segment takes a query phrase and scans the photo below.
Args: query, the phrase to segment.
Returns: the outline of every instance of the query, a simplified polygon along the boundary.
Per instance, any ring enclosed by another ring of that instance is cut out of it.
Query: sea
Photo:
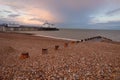
[[[111,40],[120,42],[120,30],[103,30],[89,29],[61,29],[58,31],[20,31],[20,33],[31,33],[35,35],[36,36],[42,36],[47,37],[60,39],[71,40],[79,40],[83,39],[97,36],[101,36],[111,39]]]

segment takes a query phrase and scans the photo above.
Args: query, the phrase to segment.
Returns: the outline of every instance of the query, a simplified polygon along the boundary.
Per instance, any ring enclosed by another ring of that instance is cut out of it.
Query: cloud
[[[54,14],[53,14],[48,10],[36,8],[32,8],[26,12],[29,13],[33,16],[38,17],[36,18],[41,18],[41,19],[50,21],[54,22],[55,21],[55,17]],[[56,20],[57,22],[57,19]]]
[[[5,10],[4,12],[0,14],[0,19],[2,15],[7,21],[7,19],[10,20],[14,19],[16,21],[26,24],[40,24],[47,20],[49,22],[58,24],[66,26],[77,26],[79,27],[83,25],[89,25],[89,23],[99,24],[100,23],[106,23],[110,24],[111,22],[113,25],[112,21],[114,21],[116,22],[120,20],[119,11],[120,13],[120,0],[96,0],[98,1],[94,0],[28,0],[0,0],[0,8],[1,11]],[[92,15],[94,17],[89,17]],[[118,25],[117,23],[116,25]]]
[[[3,12],[9,13],[13,13],[11,11],[7,10],[3,10]]]
[[[14,18],[19,16],[21,15],[15,14],[11,14],[7,16]]]
[[[38,18],[33,18],[29,19],[32,21],[36,21],[45,22],[45,20]]]
[[[112,10],[106,13],[108,15],[113,15],[117,13],[118,14],[119,13],[120,15],[120,8],[119,8]]]
[[[112,17],[105,15],[103,16],[98,16],[91,18],[90,23],[91,24],[97,24],[102,23],[106,23],[110,24],[110,22],[119,22],[120,21],[120,17],[116,16],[110,16]]]
[[[2,18],[0,18],[0,24],[5,23],[15,23],[22,24],[21,21],[19,21],[15,19]]]
[[[23,1],[19,0],[13,1],[15,0],[0,0],[2,3],[3,4],[7,5],[13,9],[17,11],[21,10],[28,13],[29,11],[29,14],[32,14],[37,16],[39,14],[39,15],[43,15],[46,20],[53,22],[61,22],[65,20],[68,20],[67,13],[64,12],[73,12],[77,13],[77,11],[83,11],[83,9],[87,9],[86,10],[95,8],[95,6],[100,6],[103,2],[105,0],[101,0],[96,2],[96,0],[84,0],[86,1],[80,0],[59,0],[61,1],[57,0],[58,1],[54,0],[35,0],[37,1],[31,0],[27,1],[25,0]],[[37,12],[35,12],[34,13],[35,10]],[[38,11],[41,13],[39,13],[37,11]],[[33,9],[38,9],[36,10]],[[74,15],[76,14],[71,14]],[[47,15],[46,17],[44,16]],[[34,11],[32,11],[32,10],[34,10]]]
[[[112,29],[119,30],[120,28],[119,24],[120,26],[120,21],[109,21],[108,23],[104,23],[92,24],[88,26],[92,29],[96,28],[97,29]]]
[[[95,8],[97,5],[97,7],[101,6],[102,3],[104,3],[104,0],[98,0],[100,1],[92,0],[73,0],[75,1],[71,0],[61,0],[63,5],[70,8],[80,10],[78,9],[82,9]]]

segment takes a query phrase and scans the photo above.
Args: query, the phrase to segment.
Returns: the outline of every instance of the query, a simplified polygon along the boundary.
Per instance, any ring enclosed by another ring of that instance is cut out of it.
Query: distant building
[[[20,25],[18,24],[7,24],[8,27],[20,27]]]
[[[0,31],[6,31],[6,30],[5,26],[0,26]]]
[[[53,24],[51,24],[47,22],[46,22],[41,26],[43,27],[50,28],[54,28],[57,27]]]
[[[39,27],[29,26],[16,24],[6,24],[0,25],[0,31],[41,31],[46,30],[44,31],[55,30],[60,30],[56,28],[52,25],[54,24],[44,23],[43,26]]]

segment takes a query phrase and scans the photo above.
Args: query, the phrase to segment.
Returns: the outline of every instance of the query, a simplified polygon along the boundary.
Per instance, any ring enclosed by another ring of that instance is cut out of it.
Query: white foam
[[[66,40],[73,41],[80,41],[82,40],[73,39],[65,38],[55,37],[51,36],[39,35],[35,34],[35,36],[39,36],[44,37],[56,39]]]

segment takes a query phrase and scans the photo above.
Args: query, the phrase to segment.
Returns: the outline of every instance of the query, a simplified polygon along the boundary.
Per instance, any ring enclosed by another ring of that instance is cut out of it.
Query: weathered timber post
[[[59,45],[55,45],[55,50],[58,50],[59,49]]]
[[[48,49],[42,49],[42,54],[48,54]]]
[[[28,52],[24,52],[20,55],[20,59],[25,59],[30,57]]]
[[[68,47],[68,43],[64,43],[64,47]]]

